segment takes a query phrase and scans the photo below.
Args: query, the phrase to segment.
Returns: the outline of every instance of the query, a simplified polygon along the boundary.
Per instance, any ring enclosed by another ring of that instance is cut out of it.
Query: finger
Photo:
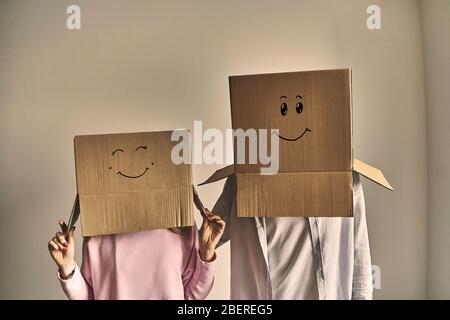
[[[60,250],[57,244],[52,240],[50,240],[48,244],[48,247],[50,251],[58,251]]]
[[[53,237],[53,240],[61,251],[65,253],[66,251],[67,253],[68,247],[69,246],[64,246],[59,240],[59,239],[55,237],[54,239]]]
[[[213,217],[209,219],[210,222],[222,225],[225,225],[225,221],[220,217]]]
[[[214,214],[210,214],[209,218],[211,219],[209,220],[222,220],[222,218],[218,215]]]
[[[221,228],[222,226],[222,228],[226,226],[226,225],[225,221],[221,220],[219,220],[216,222]]]
[[[202,217],[205,219],[205,218],[208,219],[208,215],[206,211],[206,208],[204,211],[200,210],[199,211]]]
[[[213,221],[214,226],[217,231],[221,231],[221,232],[225,229],[226,223],[222,220],[221,219],[219,220]]]
[[[65,251],[66,249],[62,243],[60,243],[57,237],[54,237],[52,240],[58,247],[60,250]]]
[[[56,236],[58,240],[63,246],[67,247],[69,245],[63,233],[59,232],[58,233],[57,231]]]
[[[210,210],[208,215],[210,219],[218,218],[222,219],[222,217],[220,215],[213,212],[211,212]]]
[[[211,217],[213,215],[211,211],[207,208],[205,208],[205,214],[209,217]]]
[[[215,229],[214,227],[214,232],[221,235],[224,232],[225,228],[224,226],[216,225]]]
[[[67,233],[68,228],[66,224],[62,219],[61,221],[60,219],[59,224],[61,228],[62,233],[65,234]]]
[[[208,226],[209,222],[208,216],[207,218],[205,215],[202,215],[203,219],[201,228],[206,228]]]

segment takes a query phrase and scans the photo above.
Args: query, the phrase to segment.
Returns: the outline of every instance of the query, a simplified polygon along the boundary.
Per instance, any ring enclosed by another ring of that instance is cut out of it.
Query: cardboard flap
[[[199,186],[200,186],[218,181],[228,177],[234,174],[234,165],[230,165],[230,166],[225,167],[214,172],[215,173],[206,180],[198,185]]]
[[[383,174],[382,171],[363,162],[357,159],[354,159],[353,168],[353,170],[359,173],[367,178],[388,189],[393,191],[394,190]]]
[[[236,187],[238,191],[236,197],[236,203],[237,217],[353,217],[352,190],[352,171],[342,172],[313,172],[281,173],[274,175],[262,175],[255,173],[236,174]]]

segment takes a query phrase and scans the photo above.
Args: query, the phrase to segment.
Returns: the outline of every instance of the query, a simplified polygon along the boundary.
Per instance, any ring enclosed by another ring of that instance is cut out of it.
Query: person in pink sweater
[[[58,268],[57,276],[65,293],[69,299],[203,299],[210,293],[214,280],[214,262],[216,258],[215,248],[223,233],[225,226],[224,221],[218,216],[213,214],[208,211],[199,232],[195,225],[191,227],[171,229],[161,229],[121,234],[90,237],[83,238],[83,258],[81,267],[75,262],[74,227],[66,235],[67,227],[64,221],[59,222],[61,229],[48,243],[50,254]]]

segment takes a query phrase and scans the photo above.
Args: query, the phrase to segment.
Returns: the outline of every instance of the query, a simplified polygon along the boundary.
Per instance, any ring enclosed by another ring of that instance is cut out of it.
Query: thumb
[[[203,219],[201,229],[203,230],[209,226],[209,219],[205,216],[203,216]]]

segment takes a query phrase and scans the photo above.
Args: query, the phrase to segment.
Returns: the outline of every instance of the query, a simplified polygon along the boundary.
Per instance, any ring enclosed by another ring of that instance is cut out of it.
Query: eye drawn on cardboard
[[[275,134],[281,139],[287,141],[292,141],[292,142],[296,141],[300,139],[306,134],[312,130],[307,127],[296,137],[286,137],[278,133],[273,133]],[[283,95],[280,98],[281,103],[280,108],[280,112],[282,116],[287,116],[288,112],[288,97]],[[304,106],[302,100],[303,99],[301,95],[297,95],[296,97],[295,104],[295,111],[297,114],[301,114],[304,110]]]
[[[237,217],[251,217],[255,216],[276,217],[308,216],[339,217],[349,217],[353,215],[352,183],[354,170],[359,172],[387,188],[391,187],[380,171],[360,161],[353,163],[352,136],[352,111],[351,70],[347,69],[297,72],[233,76],[229,77],[232,125],[233,129],[269,129],[278,129],[279,145],[279,169],[276,175],[260,175],[260,169],[264,164],[237,163],[236,142],[234,150],[235,161],[233,166],[216,171],[204,184],[219,180],[234,173],[236,184]]]
[[[176,142],[171,141],[171,130],[161,132],[151,132],[76,136],[74,140],[77,186],[79,196],[81,221],[83,236],[88,236],[140,231],[150,229],[179,227],[193,225],[193,213],[192,170],[190,164],[174,165],[171,160],[171,151]]]

